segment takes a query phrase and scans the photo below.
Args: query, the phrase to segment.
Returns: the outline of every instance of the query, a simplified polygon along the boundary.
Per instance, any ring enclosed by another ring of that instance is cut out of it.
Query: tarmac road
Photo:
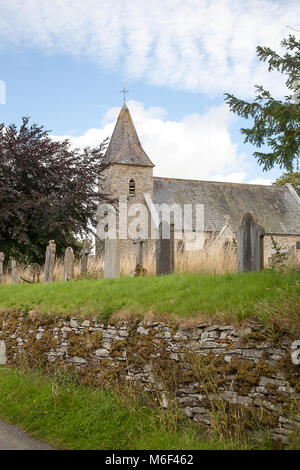
[[[46,443],[32,438],[25,432],[15,425],[11,425],[0,419],[0,450],[55,450],[55,448],[50,445]]]

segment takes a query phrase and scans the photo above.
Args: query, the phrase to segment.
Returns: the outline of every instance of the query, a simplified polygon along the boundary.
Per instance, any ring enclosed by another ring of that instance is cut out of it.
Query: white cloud
[[[214,95],[232,91],[236,94],[246,96],[253,93],[253,84],[264,84],[278,93],[283,93],[281,74],[268,73],[266,65],[257,61],[256,45],[267,45],[278,50],[280,40],[291,32],[286,26],[299,27],[295,22],[300,16],[300,2],[296,0],[275,1],[271,0],[191,0],[105,0],[24,0],[0,0],[0,49],[11,43],[17,46],[35,47],[49,53],[65,53],[80,57],[89,57],[103,67],[122,67],[129,78],[144,79],[153,84],[207,93]]]
[[[249,181],[250,184],[263,185],[271,185],[273,181],[273,180],[266,178],[257,177],[256,179]]]
[[[243,183],[246,177],[246,173],[244,172],[232,172],[234,173],[224,174],[220,174],[220,173],[213,175],[211,177],[207,178],[212,181],[233,182],[234,183]]]
[[[230,123],[235,119],[226,106],[212,107],[203,115],[193,114],[185,117],[180,121],[167,120],[165,110],[161,108],[153,108],[145,109],[142,103],[131,100],[127,103],[142,145],[147,154],[155,165],[154,174],[158,176],[198,179],[207,179],[223,181],[242,182],[246,176],[246,169],[249,165],[245,161],[245,155],[237,152],[237,144],[233,143],[229,131]],[[96,146],[106,137],[111,136],[120,108],[112,108],[105,113],[102,127],[98,129],[89,129],[84,135],[76,137],[70,136],[55,136],[54,138],[60,140],[68,137],[74,147],[83,147],[88,145]]]

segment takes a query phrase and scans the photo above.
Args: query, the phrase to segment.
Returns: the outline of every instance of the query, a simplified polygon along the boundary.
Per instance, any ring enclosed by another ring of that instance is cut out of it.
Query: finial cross
[[[121,91],[119,92],[122,93],[123,93],[123,101],[125,104],[126,93],[130,92],[129,91],[128,88],[127,90],[124,84],[123,87]]]

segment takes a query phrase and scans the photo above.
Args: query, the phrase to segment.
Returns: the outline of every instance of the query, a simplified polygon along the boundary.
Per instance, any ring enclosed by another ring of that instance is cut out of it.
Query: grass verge
[[[9,422],[20,426],[34,437],[44,440],[61,449],[101,450],[199,450],[244,449],[248,447],[247,443],[223,440],[200,433],[199,427],[183,418],[174,429],[168,429],[168,419],[161,415],[168,412],[162,409],[152,409],[129,399],[125,400],[113,392],[106,390],[98,390],[75,383],[73,379],[64,373],[58,373],[47,377],[38,371],[18,369],[0,366],[0,416]]]

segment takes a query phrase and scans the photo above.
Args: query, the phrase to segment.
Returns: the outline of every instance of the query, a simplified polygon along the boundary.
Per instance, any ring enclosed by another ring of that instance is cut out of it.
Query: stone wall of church
[[[144,193],[148,193],[153,196],[153,167],[145,167],[133,165],[122,165],[116,164],[111,166],[110,171],[110,188],[112,196],[128,196],[128,203],[144,203]],[[135,196],[129,196],[129,183],[130,179],[133,179],[135,183]]]
[[[289,250],[292,255],[292,257],[296,262],[300,262],[300,248],[297,248],[297,242],[300,242],[300,235],[274,235],[273,238],[279,245],[281,249],[285,250],[285,249]],[[271,235],[265,235],[264,240],[264,262],[265,266],[268,266],[268,261],[271,256],[275,251],[272,245]]]
[[[292,260],[293,260],[297,263],[300,263],[300,247],[297,249],[297,242],[300,242],[300,235],[273,235],[274,240],[278,243],[280,248],[283,250],[288,250]],[[269,259],[275,252],[272,244],[271,235],[267,234],[264,238],[264,265],[266,268],[269,264]],[[228,228],[227,230],[223,230],[215,239],[216,247],[218,247],[226,244],[226,242],[230,242],[235,238],[235,234]]]
[[[112,195],[127,196],[127,209],[129,214],[133,204],[143,204],[149,229],[150,231],[150,217],[148,213],[144,198],[144,193],[149,193],[152,198],[153,196],[153,171],[152,167],[148,167],[123,165],[113,165],[111,168],[111,191]],[[136,247],[133,243],[132,238],[132,234],[128,232],[128,240],[120,240],[120,246],[121,258],[125,258],[125,263],[127,258],[128,262],[132,264],[132,271],[135,267],[135,253]],[[132,228],[133,234],[138,228],[135,224],[131,226],[131,222],[136,219],[136,215],[128,216],[128,229]],[[135,195],[133,196],[129,195],[129,181],[133,178],[135,185]],[[141,238],[145,238],[145,234],[141,232]],[[150,243],[145,243],[145,251]]]
[[[130,211],[131,204],[142,203],[146,212],[146,207],[144,199],[144,194],[148,192],[153,199],[153,168],[133,165],[128,165],[114,164],[105,170],[103,184],[103,190],[114,197],[123,196],[127,196],[127,210]],[[281,249],[289,251],[295,261],[300,263],[300,248],[297,248],[297,242],[300,242],[300,235],[273,235]],[[129,240],[120,240],[121,257],[129,257],[133,261],[130,261],[134,270],[135,246],[129,236]],[[224,227],[215,239],[216,247],[219,247],[227,243],[231,242],[235,235],[232,231],[231,227]],[[275,251],[272,245],[271,237],[269,234],[264,237],[264,265],[268,267],[271,256]],[[144,244],[146,255],[155,251],[155,240],[149,240]],[[129,195],[129,181],[133,178],[135,185],[135,196]],[[148,233],[144,237],[142,233],[142,238],[146,238],[150,237],[151,229],[151,222],[149,213],[147,211],[148,229]],[[126,220],[129,227],[131,222],[136,219],[136,214],[134,214]],[[200,242],[198,250],[203,249],[203,242]],[[179,240],[175,240],[176,248]]]
[[[114,197],[124,196],[127,197],[127,210],[130,214],[131,206],[134,204],[143,204],[145,212],[145,216],[148,222],[148,230],[150,235],[150,217],[145,203],[144,196],[145,193],[149,193],[152,199],[153,195],[153,169],[154,168],[134,165],[112,164],[103,173],[103,177],[102,190]],[[125,262],[131,263],[132,267],[132,271],[135,267],[135,252],[136,248],[132,241],[132,237],[130,233],[127,235],[129,239],[120,239],[120,244],[121,262],[122,264],[122,258],[125,258]],[[127,217],[127,225],[129,229],[131,225],[133,231],[135,231],[135,226],[129,224],[136,219],[137,214],[133,211],[133,215]],[[135,195],[130,195],[129,190],[129,181],[133,178],[135,185]],[[150,250],[152,250],[154,245],[153,242],[149,241],[144,246],[146,253]],[[140,233],[142,238],[147,238],[147,234]]]

